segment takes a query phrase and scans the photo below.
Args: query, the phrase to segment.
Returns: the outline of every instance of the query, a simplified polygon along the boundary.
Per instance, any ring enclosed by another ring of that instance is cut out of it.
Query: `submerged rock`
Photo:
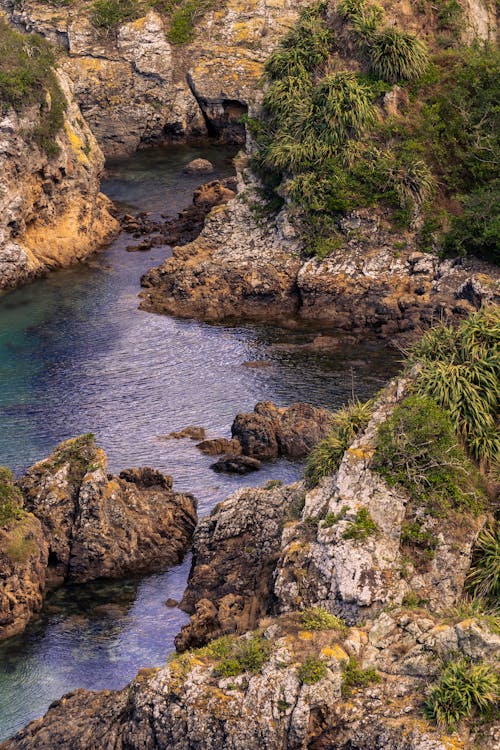
[[[160,437],[165,440],[174,439],[183,439],[188,438],[192,440],[203,440],[205,437],[205,430],[203,427],[190,425],[178,431],[174,431],[164,436]]]
[[[184,167],[183,171],[188,174],[210,174],[214,172],[214,166],[209,160],[201,158],[196,158],[190,162]]]
[[[105,453],[96,446],[93,436],[83,436],[60,444],[49,458],[31,467],[19,481],[25,500],[25,505],[41,522],[49,551],[47,576],[54,582],[70,581],[83,582],[99,578],[115,578],[161,570],[180,562],[189,545],[196,522],[196,501],[192,495],[172,492],[172,478],[150,468],[129,469],[116,476],[107,473]]]
[[[230,473],[243,475],[261,469],[261,462],[254,458],[247,456],[235,454],[237,455],[226,455],[210,466],[216,473]]]

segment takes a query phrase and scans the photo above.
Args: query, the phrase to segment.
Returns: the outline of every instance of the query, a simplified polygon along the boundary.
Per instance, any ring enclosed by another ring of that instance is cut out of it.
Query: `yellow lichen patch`
[[[77,133],[68,120],[65,120],[64,127],[68,141],[80,164],[88,164],[89,160],[87,155],[85,152],[87,145]]]
[[[298,634],[298,638],[302,640],[309,641],[313,639],[313,633],[310,631],[299,631]]]
[[[108,499],[114,494],[120,492],[120,487],[117,480],[113,479],[108,482],[106,486],[103,490],[102,495],[103,499]]]
[[[374,448],[370,447],[364,448],[354,448],[350,447],[347,451],[350,455],[354,456],[360,459],[368,459],[372,458],[375,452]]]
[[[455,738],[447,736],[441,736],[440,738],[446,750],[462,750],[465,746],[463,741],[458,738]]]
[[[329,658],[338,660],[339,661],[348,661],[349,657],[345,650],[338,644],[332,644],[334,645],[324,647],[321,651],[321,654]]]

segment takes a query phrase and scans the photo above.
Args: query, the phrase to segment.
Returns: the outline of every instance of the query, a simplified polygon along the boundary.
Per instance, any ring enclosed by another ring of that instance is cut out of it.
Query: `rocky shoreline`
[[[341,221],[344,245],[325,260],[304,257],[301,242],[283,210],[277,218],[267,216],[255,190],[252,177],[244,173],[247,185],[240,175],[238,196],[211,211],[199,236],[193,241],[174,248],[173,255],[160,266],[149,271],[142,278],[141,308],[147,311],[214,322],[241,320],[275,322],[283,325],[316,324],[360,335],[369,331],[383,337],[392,337],[417,331],[443,319],[465,317],[485,303],[498,302],[500,276],[496,267],[473,258],[446,260],[416,250],[415,236],[408,232],[398,237],[384,222],[383,217],[368,211],[358,211]]]

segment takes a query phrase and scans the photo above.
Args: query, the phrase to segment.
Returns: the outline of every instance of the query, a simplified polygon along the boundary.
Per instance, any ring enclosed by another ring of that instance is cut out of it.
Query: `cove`
[[[378,341],[368,340],[356,346],[349,342],[328,354],[299,348],[311,339],[311,332],[252,325],[217,326],[149,314],[138,309],[139,276],[163,260],[170,249],[158,246],[146,253],[129,253],[130,235],[120,235],[108,248],[85,264],[55,274],[0,297],[0,461],[18,473],[48,454],[62,439],[92,431],[107,453],[111,471],[144,464],[173,475],[175,489],[190,491],[198,497],[200,517],[239,486],[265,484],[270,478],[293,481],[301,475],[302,465],[284,460],[266,465],[260,473],[238,478],[214,474],[209,467],[213,459],[200,454],[191,440],[163,441],[157,437],[191,424],[204,426],[209,437],[227,435],[236,412],[251,410],[258,400],[270,400],[282,406],[301,400],[335,409],[354,395],[361,400],[375,393],[397,369],[397,357]],[[52,700],[75,688],[122,688],[140,668],[160,665],[173,647],[173,638],[187,618],[180,610],[165,607],[167,597],[180,599],[190,567],[188,558],[181,566],[141,580],[103,582],[64,588],[50,594],[40,616],[32,622],[24,634],[0,644],[0,740],[45,711]],[[216,166],[215,178],[232,174],[232,152],[225,148],[176,146],[139,153],[125,161],[110,163],[103,190],[125,210],[144,211],[173,216],[190,202],[192,191],[204,178],[183,174],[183,166],[196,156],[210,159]],[[265,361],[265,367],[248,367],[248,362]]]

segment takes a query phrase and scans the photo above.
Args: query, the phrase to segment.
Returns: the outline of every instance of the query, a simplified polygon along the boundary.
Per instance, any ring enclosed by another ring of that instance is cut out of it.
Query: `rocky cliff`
[[[448,507],[447,518],[416,501],[400,487],[390,487],[375,467],[381,429],[408,400],[409,381],[403,378],[391,384],[373,405],[371,418],[342,456],[337,470],[312,487],[303,484],[238,491],[203,520],[195,535],[193,567],[183,605],[194,614],[178,646],[209,644],[176,656],[160,670],[143,670],[125,691],[93,693],[79,690],[54,703],[45,717],[33,723],[1,747],[7,750],[38,750],[71,746],[77,750],[95,750],[104,746],[118,750],[216,748],[286,750],[336,748],[343,750],[445,750],[495,747],[500,738],[500,726],[491,713],[483,723],[433,724],[431,696],[446,669],[480,669],[493,676],[488,700],[495,702],[494,663],[500,652],[500,642],[493,619],[479,612],[465,619],[458,604],[473,545],[486,516],[471,509],[458,514]],[[408,527],[416,513],[432,536],[432,555],[419,555],[417,542],[412,552],[408,547]]]
[[[102,154],[75,101],[70,81],[60,70],[57,74],[57,94],[65,98],[60,102],[46,93],[46,103],[30,102],[29,92],[25,92],[27,104],[20,108],[3,103],[0,121],[0,290],[21,284],[53,268],[64,267],[93,253],[116,233],[118,226],[116,220],[109,214],[110,202],[100,192],[100,180],[104,163]],[[61,127],[42,144],[43,117],[61,103]]]
[[[243,142],[244,130],[239,119],[259,96],[258,84],[266,57],[293,22],[304,3],[300,0],[281,0],[271,3],[260,0],[244,3],[228,0],[215,9],[209,8],[203,15],[194,13],[195,23],[192,38],[181,44],[169,41],[171,25],[169,14],[154,9],[138,18],[103,28],[92,23],[92,2],[53,5],[23,0],[19,3],[11,0],[2,0],[2,6],[13,25],[22,30],[40,33],[63,47],[67,52],[62,65],[74,83],[76,97],[85,118],[107,156],[131,153],[140,145],[189,136],[216,135],[230,141]],[[136,15],[142,15],[138,3]]]

